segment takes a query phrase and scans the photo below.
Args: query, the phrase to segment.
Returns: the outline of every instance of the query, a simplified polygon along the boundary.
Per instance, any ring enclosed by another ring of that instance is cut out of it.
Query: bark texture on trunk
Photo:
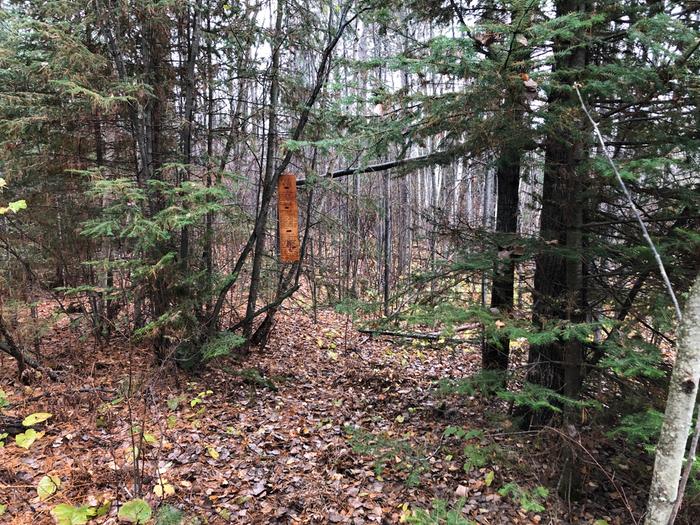
[[[534,286],[533,323],[544,330],[548,321],[566,321],[576,323],[585,321],[585,311],[582,275],[582,229],[584,201],[584,174],[580,169],[585,157],[583,134],[570,125],[569,119],[563,120],[560,116],[577,108],[577,101],[569,90],[555,87],[550,96],[549,104],[552,120],[546,140],[540,235],[546,245],[536,259]],[[528,381],[571,397],[576,397],[580,391],[582,380],[583,347],[580,341],[572,340],[530,346]],[[559,74],[558,82],[562,84],[575,81],[577,73],[585,67],[586,49],[580,46],[572,48],[576,41],[559,39],[554,41],[554,49],[558,54],[553,71]],[[585,0],[564,0],[557,3],[557,16],[586,11],[588,4]],[[544,409],[528,413],[530,426],[540,426],[548,422],[552,414]]]
[[[267,152],[264,175],[262,182],[262,200],[254,229],[255,239],[255,246],[252,264],[249,292],[246,314],[246,318],[250,318],[250,322],[244,326],[244,336],[249,342],[253,331],[253,322],[260,290],[260,278],[266,238],[265,232],[269,211],[269,204],[276,185],[279,174],[275,172],[275,156],[277,149],[277,108],[279,96],[279,74],[281,49],[278,40],[281,34],[285,4],[280,2],[277,7],[277,12],[275,28],[275,48],[273,53],[270,74],[270,102],[268,124]]]
[[[549,330],[551,324],[581,323],[586,320],[586,296],[583,278],[583,211],[586,207],[585,180],[586,134],[571,124],[579,103],[567,87],[578,80],[586,65],[585,35],[579,34],[570,37],[554,39],[553,47],[556,57],[554,67],[554,81],[549,99],[549,125],[545,142],[545,158],[540,231],[542,247],[536,258],[534,284],[533,324],[541,330]],[[583,384],[584,347],[582,342],[573,337],[531,346],[529,351],[527,381],[577,400]],[[581,464],[576,447],[567,446],[563,451],[562,465],[558,487],[559,495],[568,501],[578,499],[581,491]],[[540,427],[549,423],[555,413],[551,410],[529,406],[522,412],[525,427]],[[590,7],[588,0],[560,0],[556,3],[557,17],[586,12]],[[570,408],[562,407],[562,420],[571,435],[577,434],[578,412]]]
[[[700,274],[696,280],[685,308],[683,321],[680,328],[678,349],[670,383],[663,425],[656,449],[654,469],[649,496],[645,525],[666,525],[670,520],[677,497],[683,463],[700,381]],[[694,457],[687,460],[693,461]]]
[[[520,173],[520,152],[518,148],[509,146],[502,152],[497,168],[497,207],[496,232],[500,234],[515,234],[517,229],[518,194]],[[497,262],[493,277],[490,306],[504,313],[512,310],[514,293],[514,262],[509,254],[505,259]],[[508,337],[501,337],[498,342],[485,341],[482,347],[482,366],[484,370],[490,370],[507,371],[509,359],[509,347],[510,341]],[[506,253],[506,247],[502,241],[498,248],[500,253]]]

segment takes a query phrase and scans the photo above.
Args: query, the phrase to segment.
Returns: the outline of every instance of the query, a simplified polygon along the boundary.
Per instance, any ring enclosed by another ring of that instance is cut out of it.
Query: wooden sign
[[[292,263],[300,260],[300,248],[298,218],[298,211],[296,185],[296,178],[294,174],[287,173],[280,176],[278,183],[278,206],[279,228],[279,248],[281,261],[284,263]]]

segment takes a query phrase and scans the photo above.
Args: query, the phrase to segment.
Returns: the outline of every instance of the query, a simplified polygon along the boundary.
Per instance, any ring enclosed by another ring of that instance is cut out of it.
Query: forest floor
[[[269,345],[240,360],[225,357],[195,375],[157,366],[149,350],[124,348],[122,341],[100,348],[61,322],[42,339],[43,360],[59,372],[59,382],[44,378],[24,387],[17,382],[14,363],[6,356],[0,358],[0,386],[9,401],[2,415],[21,418],[38,411],[52,414],[29,449],[20,448],[11,436],[0,450],[0,503],[7,506],[0,523],[54,523],[50,512],[58,504],[97,506],[111,502],[105,516],[93,518],[89,523],[117,523],[118,506],[141,495],[165,524],[181,508],[186,518],[181,523],[401,523],[416,509],[433,509],[433,499],[441,499],[468,519],[481,524],[581,523],[612,524],[633,523],[626,506],[638,509],[643,503],[623,494],[618,477],[611,483],[587,463],[586,498],[571,506],[537,487],[556,487],[556,467],[563,447],[556,433],[514,433],[504,402],[473,396],[441,396],[436,386],[439,379],[467,377],[479,369],[479,349],[374,339],[355,331],[345,317],[330,311],[320,313],[317,324],[297,311],[281,315]],[[39,499],[36,486],[44,475],[58,476],[61,487]],[[604,450],[591,451],[608,468]],[[133,464],[134,444],[138,450],[137,470]],[[462,435],[475,428],[484,435]]]

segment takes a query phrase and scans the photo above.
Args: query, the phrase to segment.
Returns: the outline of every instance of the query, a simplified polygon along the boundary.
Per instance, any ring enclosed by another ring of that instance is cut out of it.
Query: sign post
[[[279,229],[279,250],[282,263],[291,263],[300,261],[300,245],[299,236],[297,195],[296,186],[296,175],[289,173],[280,175],[278,183],[278,207]]]

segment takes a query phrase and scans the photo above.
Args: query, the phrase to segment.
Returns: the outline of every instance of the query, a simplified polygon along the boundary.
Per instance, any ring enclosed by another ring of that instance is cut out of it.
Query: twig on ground
[[[564,438],[570,442],[578,446],[592,461],[606,477],[613,486],[616,492],[620,495],[621,499],[627,510],[634,524],[638,525],[639,521],[635,516],[631,506],[623,488],[618,485],[614,479],[583,444],[569,436],[560,430],[550,426],[546,426],[542,428],[551,431]]]

